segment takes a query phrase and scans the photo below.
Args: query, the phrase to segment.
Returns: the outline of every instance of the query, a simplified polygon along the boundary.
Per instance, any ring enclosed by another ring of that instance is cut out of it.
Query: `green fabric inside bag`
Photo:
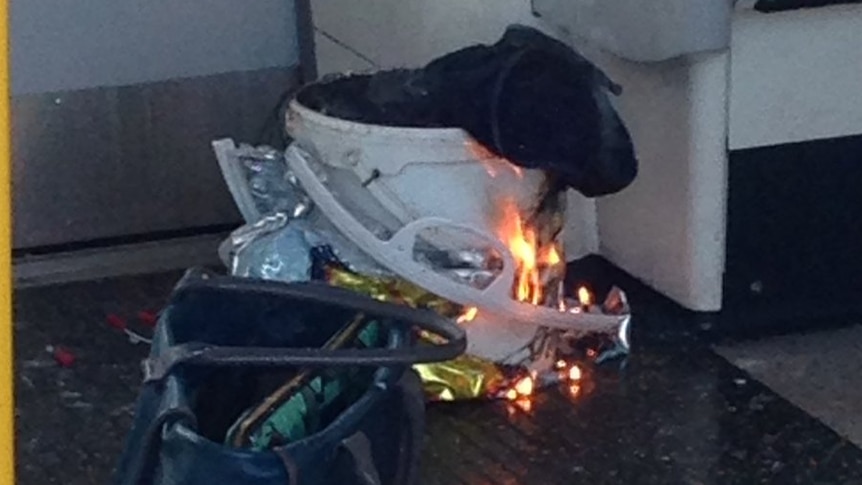
[[[376,368],[363,366],[322,369],[310,375],[308,380],[274,410],[259,426],[250,433],[250,449],[259,451],[288,444],[312,435],[323,429],[366,392],[373,379]],[[380,325],[372,321],[355,337],[352,348],[370,348],[385,345]],[[242,421],[248,411],[236,421],[227,434],[226,443],[232,443]]]

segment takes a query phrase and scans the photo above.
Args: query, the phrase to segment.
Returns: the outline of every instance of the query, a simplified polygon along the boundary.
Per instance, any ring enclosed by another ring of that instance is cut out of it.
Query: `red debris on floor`
[[[70,350],[64,347],[58,346],[53,348],[53,358],[61,367],[65,368],[69,368],[73,366],[76,360],[75,354]]]
[[[138,312],[137,317],[140,322],[145,325],[149,327],[155,327],[158,320],[158,316],[156,312],[149,310],[145,310]]]
[[[127,328],[127,324],[126,320],[122,317],[116,314],[108,314],[106,318],[107,324],[112,327],[119,330],[124,330]]]

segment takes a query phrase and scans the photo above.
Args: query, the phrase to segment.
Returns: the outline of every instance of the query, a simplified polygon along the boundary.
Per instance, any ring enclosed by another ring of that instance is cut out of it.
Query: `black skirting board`
[[[846,137],[734,151],[730,153],[726,269],[724,277],[724,313],[736,316],[737,325],[762,326],[778,320],[792,320],[816,325],[821,320],[851,318],[862,313],[862,178],[862,136]]]
[[[842,4],[862,3],[862,0],[758,0],[754,8],[758,11],[766,13],[800,9],[807,8],[814,8]]]

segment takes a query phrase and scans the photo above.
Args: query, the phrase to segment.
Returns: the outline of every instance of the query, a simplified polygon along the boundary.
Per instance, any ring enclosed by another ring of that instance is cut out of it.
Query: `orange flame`
[[[515,296],[519,301],[531,303],[535,305],[540,303],[542,298],[542,290],[539,278],[537,251],[537,239],[535,231],[529,227],[525,227],[516,204],[512,200],[506,199],[503,204],[502,209],[501,225],[499,229],[501,239],[508,246],[517,265],[515,289]]]
[[[529,396],[533,394],[534,388],[534,379],[529,376],[521,379],[515,384],[514,390],[521,396]]]
[[[578,288],[577,293],[579,302],[584,306],[588,306],[592,304],[592,294],[587,288],[582,286],[582,287]]]
[[[540,257],[540,261],[549,265],[554,266],[562,262],[561,258],[555,245],[551,245],[542,251],[542,256]]]
[[[456,322],[460,324],[466,323],[470,322],[474,320],[478,314],[478,308],[474,307],[470,307],[461,315],[457,318]]]
[[[555,243],[545,244],[540,247],[536,230],[525,223],[514,200],[506,198],[500,206],[500,221],[498,227],[498,235],[503,243],[508,247],[516,265],[514,288],[514,295],[518,301],[539,305],[544,303],[544,292],[541,271],[563,264],[561,248]],[[562,305],[559,311],[565,311]]]
[[[518,407],[521,411],[527,414],[530,414],[533,408],[533,402],[529,399],[523,398],[514,402],[514,405]]]

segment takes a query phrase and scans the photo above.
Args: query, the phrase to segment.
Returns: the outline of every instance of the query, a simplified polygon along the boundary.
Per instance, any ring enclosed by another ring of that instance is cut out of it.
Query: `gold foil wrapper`
[[[377,277],[360,275],[344,269],[329,267],[326,271],[326,281],[331,285],[351,290],[371,297],[380,301],[403,304],[414,308],[431,309],[443,316],[450,318],[454,318],[461,313],[463,307],[450,301],[435,295],[413,284],[399,278]]]
[[[426,398],[431,401],[449,401],[491,398],[497,393],[505,381],[505,377],[501,371],[494,363],[469,355],[463,355],[453,360],[441,363],[425,364],[417,364],[413,367],[422,380]]]
[[[414,365],[414,370],[420,375],[427,399],[433,401],[449,401],[491,398],[496,394],[505,381],[504,373],[492,362],[469,355],[464,355],[447,362]],[[430,309],[448,318],[456,318],[464,312],[464,308],[401,279],[360,275],[343,269],[331,267],[326,270],[326,279],[329,284],[361,293],[381,301],[404,304],[414,308]],[[420,337],[432,343],[439,337],[423,332]]]

